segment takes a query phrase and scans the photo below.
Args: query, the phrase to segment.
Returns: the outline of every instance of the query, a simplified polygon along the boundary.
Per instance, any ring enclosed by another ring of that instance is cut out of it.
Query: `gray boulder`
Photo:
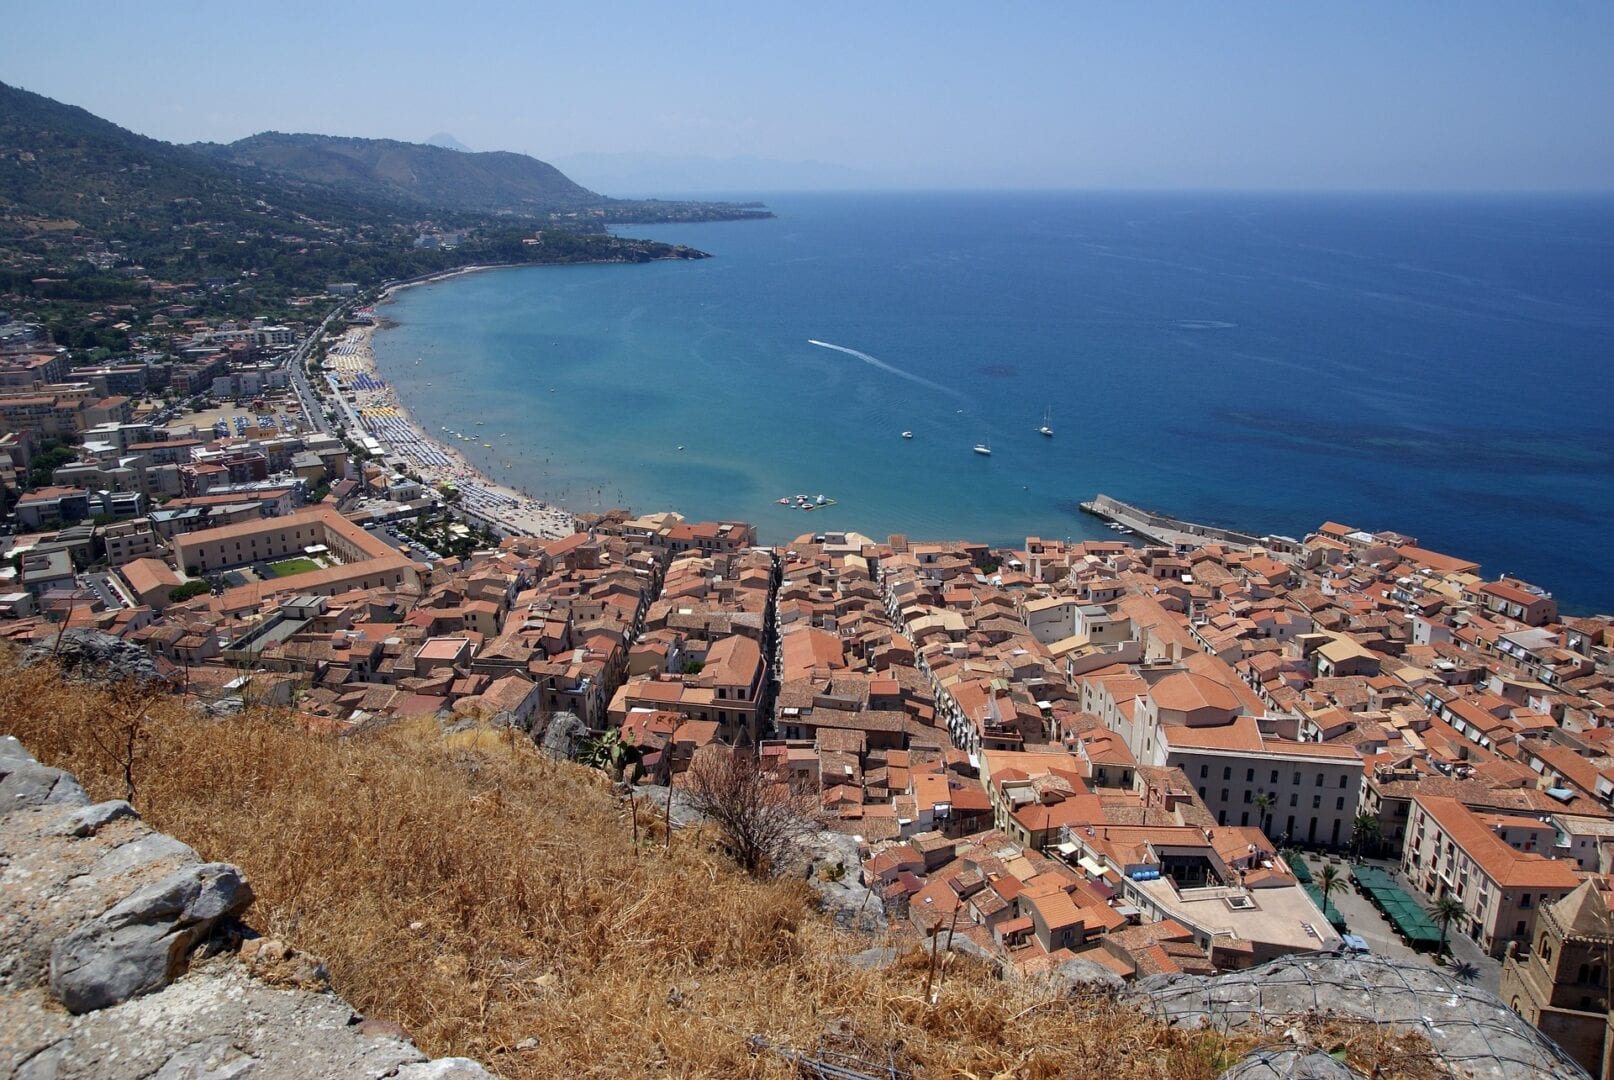
[[[451,1057],[405,1065],[395,1073],[396,1080],[493,1080],[492,1076],[477,1062],[463,1057]]]
[[[102,828],[116,821],[126,818],[138,817],[131,804],[123,800],[112,800],[84,807],[69,816],[64,826],[64,833],[79,838],[93,836]]]
[[[37,763],[14,738],[0,737],[0,940],[0,1076],[28,1080],[118,1080],[133,1076],[191,1080],[301,1080],[305,1077],[410,1078],[417,1080],[490,1080],[481,1066],[460,1057],[429,1062],[396,1025],[363,1020],[330,989],[323,965],[282,942],[250,938],[239,953],[192,951],[205,937],[224,942],[218,928],[249,905],[252,892],[237,868],[202,861],[189,846],[146,825],[125,801],[91,804],[71,776]]]
[[[80,807],[88,803],[88,797],[74,777],[61,770],[40,764],[29,755],[0,757],[0,817],[29,807],[48,806]]]
[[[27,666],[53,661],[61,667],[65,675],[78,681],[113,684],[131,681],[143,685],[164,681],[153,659],[141,646],[113,635],[90,629],[73,628],[31,646],[23,655],[22,663]]]
[[[1291,1046],[1257,1048],[1220,1075],[1217,1080],[1361,1080],[1360,1074],[1342,1062],[1318,1049]]]
[[[226,863],[210,863],[185,867],[131,895],[98,918],[78,928],[55,945],[50,958],[49,988],[54,996],[73,1013],[81,1013],[106,1007],[163,987],[183,971],[191,949],[224,917],[242,912],[252,901],[252,891],[240,871]]]
[[[589,729],[575,714],[568,712],[558,712],[552,716],[542,734],[541,747],[546,754],[554,759],[568,761],[575,760],[581,743],[591,735]]]
[[[1078,957],[1063,962],[1042,977],[1042,981],[1064,992],[1068,993],[1081,989],[1096,989],[1120,992],[1125,986],[1125,980],[1114,972],[1092,961]]]
[[[1452,1073],[1482,1080],[1509,1080],[1524,1076],[1562,1080],[1585,1080],[1585,1072],[1556,1045],[1490,993],[1422,963],[1399,963],[1383,958],[1315,954],[1282,958],[1249,970],[1213,976],[1156,975],[1139,980],[1121,996],[1175,1027],[1260,1031],[1296,1015],[1316,1014],[1421,1033]]]

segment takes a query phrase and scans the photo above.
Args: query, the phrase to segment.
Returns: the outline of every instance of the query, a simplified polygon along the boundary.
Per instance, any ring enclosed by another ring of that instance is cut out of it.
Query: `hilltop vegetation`
[[[193,149],[214,159],[384,199],[415,203],[426,207],[520,213],[535,216],[599,205],[606,200],[570,180],[549,164],[524,155],[509,153],[474,153],[389,140],[266,132],[227,144],[196,144]]]
[[[329,281],[355,281],[364,286],[479,262],[635,261],[700,255],[687,248],[614,236],[604,230],[607,223],[756,215],[756,210],[723,204],[621,203],[592,194],[544,163],[517,155],[469,154],[409,144],[303,136],[264,136],[204,153],[138,135],[75,107],[0,83],[0,292],[27,299],[87,304],[146,301],[151,278],[244,285],[251,290],[234,306],[252,314],[290,295],[322,291]]]
[[[1239,1056],[1248,1039],[1169,1030],[1102,996],[1065,999],[1040,987],[999,983],[982,967],[956,960],[934,1006],[922,1000],[927,964],[917,948],[886,970],[864,970],[845,959],[872,942],[839,931],[811,911],[801,882],[761,882],[740,874],[695,833],[677,832],[668,851],[653,812],[641,811],[638,848],[628,807],[595,772],[546,760],[522,736],[478,730],[446,736],[432,723],[346,739],[306,733],[287,716],[258,712],[223,721],[202,720],[180,699],[136,700],[104,689],[66,688],[45,668],[17,671],[0,658],[0,733],[16,734],[41,761],[74,771],[94,799],[126,796],[126,762],[136,805],[151,824],[247,872],[259,900],[247,917],[254,926],[328,960],[335,988],[367,1014],[400,1022],[428,1053],[473,1055],[504,1076],[790,1076],[789,1050],[834,1052],[927,1075],[1211,1079]]]
[[[768,218],[772,214],[756,204],[606,198],[577,184],[552,165],[526,155],[508,152],[477,152],[390,140],[266,132],[227,144],[196,144],[190,148],[216,161],[262,170],[293,181],[326,186],[375,200],[463,214],[494,214],[591,225]]]

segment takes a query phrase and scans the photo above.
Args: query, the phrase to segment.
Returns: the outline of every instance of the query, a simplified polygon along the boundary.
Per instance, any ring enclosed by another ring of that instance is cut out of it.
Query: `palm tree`
[[[1430,915],[1439,926],[1440,930],[1439,950],[1442,954],[1446,952],[1449,925],[1453,922],[1462,920],[1467,914],[1465,906],[1455,897],[1448,895],[1442,897],[1433,904],[1430,910]]]
[[[1267,825],[1268,813],[1276,802],[1273,794],[1269,792],[1261,792],[1254,797],[1254,804],[1258,810],[1258,820],[1263,833],[1267,832]]]
[[[1328,918],[1330,905],[1329,900],[1331,893],[1343,887],[1345,882],[1337,867],[1331,863],[1324,866],[1317,878],[1316,885],[1324,900],[1323,915]]]
[[[1353,823],[1352,845],[1359,857],[1365,847],[1376,851],[1381,831],[1381,823],[1376,815],[1364,812],[1357,815]]]

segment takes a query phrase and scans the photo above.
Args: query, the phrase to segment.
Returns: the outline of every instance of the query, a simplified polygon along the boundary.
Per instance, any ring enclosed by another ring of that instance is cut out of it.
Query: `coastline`
[[[382,379],[371,343],[377,326],[351,327],[328,355],[326,363],[350,389],[354,401],[345,410],[359,419],[359,433],[382,444],[389,454],[404,458],[426,484],[435,488],[445,482],[460,492],[459,511],[507,534],[557,539],[575,532],[575,517],[566,509],[495,481],[469,462],[449,440],[429,435],[389,383]],[[463,268],[433,277],[439,279],[496,267]],[[390,287],[382,293],[383,300],[392,291]]]
[[[538,263],[494,263],[490,264],[475,264],[432,273],[421,277],[390,283],[382,287],[375,303],[378,306],[389,301],[395,292],[419,286],[428,285],[462,276],[498,269],[513,268],[530,265],[545,265]]]

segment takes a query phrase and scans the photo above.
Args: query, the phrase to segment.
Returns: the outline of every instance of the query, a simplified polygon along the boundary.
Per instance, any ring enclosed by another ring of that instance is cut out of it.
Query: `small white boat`
[[[1045,412],[1042,425],[1038,428],[1038,433],[1045,437],[1052,437],[1054,433],[1051,427],[1051,407],[1045,410]]]
[[[973,448],[973,452],[980,455],[989,456],[993,453],[990,447],[986,442],[976,444]]]
[[[787,497],[783,498],[776,499],[777,504],[786,506],[790,505],[790,499]]]
[[[900,436],[904,439],[912,439],[914,436],[912,431],[903,431]]]
[[[675,448],[679,451],[683,451],[685,449],[684,445],[679,445]]]

